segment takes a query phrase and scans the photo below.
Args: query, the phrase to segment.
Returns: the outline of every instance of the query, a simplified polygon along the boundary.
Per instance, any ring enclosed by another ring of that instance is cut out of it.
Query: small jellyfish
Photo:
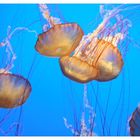
[[[78,45],[80,42],[82,38],[83,34],[83,32],[79,25],[75,23],[68,23],[62,24],[59,19],[51,16],[49,10],[47,6],[42,4],[43,5],[39,5],[40,11],[41,11],[43,16],[48,22],[50,28],[46,31],[42,33],[38,36],[38,39],[35,48],[39,53],[46,56],[59,57],[67,55],[70,55]]]
[[[8,73],[1,73],[0,76],[0,108],[13,108],[21,105],[26,101],[30,94],[31,90],[31,86],[28,80],[19,75],[12,74]]]
[[[132,115],[129,122],[130,128],[130,135],[133,136],[140,136],[140,104],[135,110]]]

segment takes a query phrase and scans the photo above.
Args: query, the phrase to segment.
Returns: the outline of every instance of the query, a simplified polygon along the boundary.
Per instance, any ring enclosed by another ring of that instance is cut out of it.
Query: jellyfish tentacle
[[[95,117],[95,113],[92,106],[90,105],[87,95],[87,84],[84,84],[83,103],[83,110],[81,114],[80,124],[78,125],[80,125],[80,129],[78,130],[73,128],[73,127],[70,123],[69,125],[66,118],[63,118],[64,122],[66,128],[70,129],[73,135],[74,134],[76,136],[94,136],[95,134],[93,130],[94,125],[94,121],[93,121]],[[86,121],[85,115],[88,115],[89,119],[88,124]]]
[[[37,38],[37,32],[34,30],[30,30],[29,28],[23,27],[16,27],[12,32],[11,30],[11,26],[8,26],[7,33],[7,37],[0,43],[0,47],[6,47],[7,59],[7,66],[6,64],[5,68],[1,68],[0,71],[0,73],[6,73],[10,72],[10,71],[14,66],[14,62],[16,59],[16,55],[14,51],[13,52],[13,47],[11,43],[12,36],[13,37],[16,33],[17,32],[22,31],[26,31],[30,33],[34,33]]]
[[[48,22],[50,27],[52,27],[57,24],[61,24],[60,18],[58,18],[51,16],[51,14],[47,5],[45,4],[40,4],[38,5],[40,10],[40,11],[42,14],[45,20],[46,19]]]
[[[6,136],[18,125],[20,124],[17,122],[12,123],[10,126],[9,126],[7,130],[2,130],[4,129],[0,128],[0,133],[5,136]],[[10,135],[11,135],[11,134],[10,133]]]

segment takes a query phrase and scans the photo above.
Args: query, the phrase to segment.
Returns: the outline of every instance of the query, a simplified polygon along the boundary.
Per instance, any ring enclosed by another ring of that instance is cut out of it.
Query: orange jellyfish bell
[[[120,52],[118,48],[111,43],[103,40],[99,40],[98,42],[99,48],[97,50],[96,56],[97,54],[97,56],[94,61],[93,64],[96,68],[98,70],[98,74],[96,80],[101,81],[106,81],[111,80],[117,77],[119,74],[122,68],[123,64],[123,60]]]
[[[61,58],[60,59],[60,64],[63,74],[71,79],[81,83],[85,83],[94,79],[95,79],[95,78],[97,75],[97,69],[93,66],[89,65],[88,63],[81,60],[76,57],[65,56]]]
[[[91,81],[91,80],[106,81],[114,79],[116,77],[117,77],[121,70],[123,65],[123,62],[122,57],[117,47],[115,46],[111,43],[102,39],[96,39],[98,38],[94,39],[87,45],[83,47],[84,46],[78,46],[75,51],[73,57],[67,56],[60,58],[60,64],[63,74],[71,79],[81,83],[85,83]]]
[[[21,105],[26,101],[30,94],[31,90],[31,86],[28,80],[24,78],[21,76],[13,74],[7,73],[1,73],[0,76],[0,107],[3,108],[13,108]]]
[[[83,34],[83,32],[79,25],[75,23],[68,23],[66,24],[57,24],[55,25],[47,31],[39,35],[35,48],[40,54],[47,56],[59,57],[67,55],[70,55],[73,50],[77,47],[79,43],[82,38]]]

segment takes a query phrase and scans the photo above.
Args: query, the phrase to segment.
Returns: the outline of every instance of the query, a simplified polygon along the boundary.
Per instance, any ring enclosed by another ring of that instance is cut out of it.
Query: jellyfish
[[[13,70],[15,67],[15,61],[18,55],[15,53],[13,44],[15,43],[11,42],[14,40],[13,37],[16,37],[17,34],[21,32],[25,31],[29,33],[33,33],[36,34],[36,31],[30,29],[26,27],[16,27],[12,30],[11,26],[8,26],[7,33],[6,37],[0,42],[0,47],[1,51],[3,48],[4,52],[4,56],[5,56],[2,62],[2,64],[0,70],[0,108],[1,112],[0,121],[0,135],[11,135],[13,134],[13,130],[15,130],[14,135],[21,135],[21,123],[22,109],[22,105],[26,102],[30,95],[32,90],[32,87],[30,81],[28,80],[29,76],[26,77],[26,78],[20,74],[13,72]],[[11,116],[11,114],[15,111],[13,110],[18,110],[19,108],[19,112],[17,111],[18,112],[14,114],[16,120],[14,122],[10,120]],[[9,126],[5,128],[4,125],[10,122]],[[18,116],[18,117],[15,116],[19,115]]]
[[[97,48],[94,52],[90,50],[92,54],[91,55],[87,52],[88,48],[85,48],[85,50],[80,52],[77,54],[75,53],[72,57],[66,56],[60,58],[60,65],[63,73],[71,79],[72,79],[81,83],[85,83],[91,81],[91,80],[106,81],[111,80],[117,77],[121,70],[123,65],[123,62],[121,54],[117,48],[110,43],[103,40],[99,40],[95,43],[95,42],[90,46],[89,46],[93,51],[95,44],[99,46]],[[87,54],[85,53],[84,52],[84,51],[88,53]]]
[[[130,128],[130,135],[133,136],[140,136],[140,104],[135,110],[132,115],[129,122]]]
[[[60,58],[60,66],[62,71],[64,75],[71,79],[81,83],[85,83],[93,80],[102,81],[108,81],[114,79],[118,76],[122,69],[123,65],[123,60],[122,55],[119,49],[118,50],[118,45],[121,40],[123,40],[127,33],[126,30],[129,26],[126,19],[118,19],[118,20],[114,25],[110,25],[109,29],[108,30],[106,26],[110,23],[110,21],[113,17],[118,18],[118,14],[119,10],[118,9],[114,10],[114,9],[105,15],[103,20],[95,30],[87,35],[83,36],[82,40],[81,41],[74,51],[73,55],[71,56],[64,56]],[[120,30],[116,29],[120,27]],[[123,26],[125,26],[124,30]]]
[[[67,55],[70,55],[78,45],[81,39],[82,39],[83,33],[82,29],[80,27],[77,23],[64,23],[66,24],[61,23],[60,19],[55,17],[51,16],[49,10],[47,6],[43,4],[41,4],[39,5],[40,11],[41,11],[43,16],[48,22],[50,28],[46,31],[40,34],[38,37],[37,44],[36,42],[35,49],[41,54],[47,56],[55,57],[59,57]]]
[[[124,17],[120,14],[120,12],[138,7],[140,5],[129,8],[124,8],[123,10],[123,5],[121,5],[116,8],[107,11],[103,10],[103,6],[101,9],[101,13],[103,17],[103,20],[97,27],[93,32],[83,36],[83,37],[79,44],[74,51],[73,54],[61,57],[59,61],[61,69],[64,75],[72,80],[82,83],[84,83],[89,82],[93,80],[101,81],[109,81],[118,77],[123,67],[124,63],[123,57],[125,56],[125,53],[129,44],[126,44],[125,48],[122,44],[123,40],[125,43],[125,38],[128,37],[128,30],[131,26],[131,21],[126,18],[122,18]],[[115,22],[111,22],[115,17]],[[102,14],[105,13],[104,15]],[[120,52],[123,51],[125,52]]]
[[[14,62],[16,58],[16,54],[14,53],[12,44],[11,43],[11,39],[15,33],[20,31],[24,31],[33,32],[27,28],[23,27],[18,27],[11,31],[11,27],[9,25],[7,31],[7,36],[0,44],[1,47],[5,47],[6,48],[7,56],[7,65],[3,68],[0,69],[0,108],[13,108],[22,105],[28,98],[30,94],[32,88],[30,83],[27,79],[20,75],[14,74],[11,72],[10,72],[11,70],[14,66]]]
[[[16,107],[21,105],[26,101],[30,94],[31,90],[31,86],[28,80],[21,76],[13,74],[7,73],[1,73],[0,76],[0,108],[11,108]]]

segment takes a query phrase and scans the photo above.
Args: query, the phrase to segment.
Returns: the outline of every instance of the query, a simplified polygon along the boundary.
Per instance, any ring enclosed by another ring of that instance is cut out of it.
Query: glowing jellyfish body
[[[109,24],[110,19],[116,15],[119,11],[115,10],[117,11],[112,10],[109,14],[107,14],[103,20],[93,32],[88,34],[88,35],[83,36],[83,37],[81,41],[74,51],[74,53],[71,58],[71,56],[69,56],[61,57],[59,62],[63,73],[66,76],[71,79],[81,83],[85,83],[91,81],[91,80],[106,81],[112,80],[118,76],[122,68],[123,64],[123,60],[120,52],[118,48],[118,42],[124,38],[125,31],[124,33],[123,29],[122,31],[115,31],[116,27],[117,27],[117,23],[112,26],[109,31],[107,30],[106,29],[106,25]],[[113,36],[111,33],[112,30]]]
[[[60,65],[62,70],[64,74],[65,75],[71,79],[83,83],[91,81],[91,80],[106,81],[113,79],[119,74],[121,70],[123,65],[123,61],[120,53],[117,47],[116,47],[112,44],[111,43],[104,40],[93,40],[91,43],[80,50],[76,51],[72,57],[68,56],[67,56],[60,58]]]
[[[83,82],[87,82],[93,79],[95,79],[96,75],[97,75],[97,71],[96,68],[81,60],[73,56],[74,57],[65,56],[61,58],[60,59],[60,64],[63,74],[69,78],[78,82],[85,83]]]
[[[28,80],[24,78],[21,76],[8,73],[2,74],[1,72],[0,77],[0,107],[3,108],[11,108],[16,107],[21,105],[26,101],[30,94],[31,90],[31,86]]]
[[[133,113],[129,122],[130,128],[130,135],[133,136],[140,136],[140,107],[139,105]]]
[[[60,19],[52,16],[47,5],[43,4],[39,4],[39,8],[41,13],[45,20],[46,22],[47,20],[48,24],[45,24],[43,27],[44,32],[39,35],[35,48],[39,53],[46,56],[59,57],[67,55],[70,55],[73,50],[77,47],[81,40],[83,35],[83,32],[79,25],[75,23],[70,23],[62,24]],[[47,26],[47,30],[46,28]]]
[[[98,70],[97,80],[100,81],[106,81],[111,80],[117,77],[119,74],[121,70],[123,65],[123,61],[122,56],[120,52],[117,47],[110,43],[111,42],[107,42],[103,40],[101,42],[100,40],[102,47],[103,45],[103,47],[97,56],[100,56],[96,58],[95,62],[95,66]]]
[[[16,58],[16,54],[14,53],[12,44],[11,43],[11,39],[14,34],[18,31],[20,31],[35,32],[24,27],[17,27],[12,31],[11,32],[11,28],[9,25],[7,32],[7,36],[0,44],[1,47],[5,47],[6,49],[7,56],[6,61],[8,62],[5,67],[1,68],[0,69],[0,108],[13,108],[21,105],[26,101],[30,94],[31,90],[31,85],[29,81],[23,77],[19,75],[13,74],[9,71],[14,67],[14,62]]]
[[[79,25],[75,23],[69,23],[67,24],[57,24],[55,25],[47,31],[39,35],[37,42],[35,47],[38,52],[43,55],[48,56],[56,56],[60,57],[66,55],[70,55],[73,50],[77,47],[81,40],[83,35],[83,32]]]

